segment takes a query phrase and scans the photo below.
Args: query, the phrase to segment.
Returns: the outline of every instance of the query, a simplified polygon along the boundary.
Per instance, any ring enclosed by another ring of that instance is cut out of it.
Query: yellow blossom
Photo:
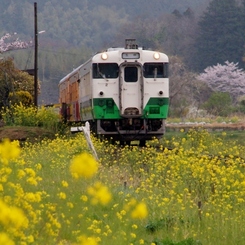
[[[0,145],[0,156],[1,161],[5,164],[7,164],[10,159],[12,159],[17,158],[20,154],[20,147],[18,141],[9,142],[11,141],[8,139],[4,139],[2,143]]]
[[[82,195],[80,198],[82,201],[87,202],[88,201],[88,197],[86,195]]]
[[[139,227],[135,224],[133,224],[132,227],[133,229],[137,229]]]
[[[14,226],[15,228],[26,227],[28,226],[28,221],[24,215],[22,210],[16,207],[11,207],[7,206],[4,202],[0,200],[0,224],[2,224],[7,227],[11,227]]]
[[[81,235],[78,239],[79,241],[79,245],[97,245],[98,243],[97,244],[97,239],[94,237],[88,237],[84,235],[82,237]]]
[[[57,194],[60,199],[66,199],[66,194],[63,192],[61,192]]]
[[[85,178],[91,178],[97,172],[98,168],[98,164],[96,160],[90,155],[87,153],[83,153],[75,157],[74,158],[70,166],[70,171],[73,177],[76,178],[84,177]]]
[[[14,245],[15,244],[9,237],[6,233],[0,232],[0,244],[9,245]]]
[[[69,202],[67,202],[67,206],[70,208],[73,208],[74,207],[73,203]]]
[[[147,217],[148,213],[147,207],[145,203],[141,202],[140,204],[139,202],[131,213],[131,217],[137,219],[143,219]]]
[[[25,194],[25,200],[26,200],[30,202],[40,202],[41,200],[41,192],[34,193],[30,192],[29,192]]]
[[[64,187],[68,187],[68,185],[67,181],[62,180],[62,186]]]
[[[103,205],[105,205],[110,202],[111,198],[111,194],[106,186],[102,185],[103,184],[99,182],[96,182],[94,185],[94,186],[87,187],[89,188],[87,190],[89,195],[92,196],[92,204],[96,204],[99,203]]]

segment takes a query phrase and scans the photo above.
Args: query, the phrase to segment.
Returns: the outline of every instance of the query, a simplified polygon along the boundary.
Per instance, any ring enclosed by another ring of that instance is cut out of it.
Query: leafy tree
[[[213,92],[207,102],[203,104],[203,108],[207,110],[208,112],[209,113],[218,116],[228,116],[232,111],[232,100],[230,94],[227,92]]]
[[[32,96],[33,96],[34,90],[34,84],[33,77],[28,74],[28,73],[18,70],[14,65],[13,60],[9,58],[10,59],[4,59],[0,60],[0,108],[8,106],[10,102],[10,98],[12,98],[15,102],[16,100],[15,96],[17,92],[23,91],[27,92]],[[18,98],[31,97],[25,93],[23,93],[27,95],[26,96],[22,96],[20,97],[20,94],[17,94]],[[24,99],[26,102],[26,98]]]
[[[218,63],[222,63],[228,60],[234,62],[241,62],[243,56],[245,40],[245,36],[244,19],[243,12],[235,0],[212,0],[206,11],[199,22],[199,33],[195,43],[195,49],[196,51],[193,57],[193,64],[192,64],[195,69],[200,71],[206,67],[211,66]]]
[[[197,78],[207,83],[207,84],[213,91],[220,92],[228,92],[232,97],[234,102],[236,102],[239,97],[245,94],[245,71],[241,69],[238,68],[238,63],[235,63],[226,61],[224,65],[218,64],[214,66],[206,68],[203,73],[200,74]]]

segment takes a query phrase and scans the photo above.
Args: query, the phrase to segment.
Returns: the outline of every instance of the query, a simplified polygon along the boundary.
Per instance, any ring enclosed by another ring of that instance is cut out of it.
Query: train
[[[61,115],[64,121],[72,123],[82,123],[89,122],[91,130],[98,136],[102,136],[113,141],[118,141],[122,144],[129,144],[133,141],[139,141],[139,145],[145,145],[146,141],[155,138],[161,139],[165,132],[165,121],[168,115],[169,105],[169,78],[168,73],[169,57],[164,53],[147,49],[138,46],[135,39],[125,39],[125,47],[113,47],[97,53],[88,60],[76,68],[59,81],[58,85],[59,89],[59,102],[61,106]]]

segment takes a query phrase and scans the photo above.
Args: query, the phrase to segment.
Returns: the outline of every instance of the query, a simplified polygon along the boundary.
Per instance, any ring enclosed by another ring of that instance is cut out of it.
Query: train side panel
[[[75,71],[70,74],[69,74],[59,82],[59,102],[61,105],[61,114],[63,118],[67,121],[77,121],[81,120],[79,110],[79,106],[78,101],[79,97],[78,88],[78,82],[77,82],[79,78],[77,71]]]
[[[90,60],[84,64],[79,71],[79,80],[80,78],[79,87],[79,103],[80,111],[81,121],[93,120],[94,118],[93,112],[92,95],[92,90],[93,82],[92,84],[91,64],[91,60]]]

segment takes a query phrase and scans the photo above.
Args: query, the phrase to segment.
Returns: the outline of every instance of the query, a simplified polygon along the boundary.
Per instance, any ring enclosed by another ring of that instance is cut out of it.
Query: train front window
[[[125,67],[124,74],[124,78],[125,82],[137,82],[138,80],[138,71],[137,67]]]
[[[93,77],[94,79],[98,79],[105,78],[103,79],[117,78],[118,76],[118,72],[119,68],[117,63],[94,63],[93,66]]]
[[[168,63],[145,63],[144,66],[144,77],[147,78],[168,78]]]

